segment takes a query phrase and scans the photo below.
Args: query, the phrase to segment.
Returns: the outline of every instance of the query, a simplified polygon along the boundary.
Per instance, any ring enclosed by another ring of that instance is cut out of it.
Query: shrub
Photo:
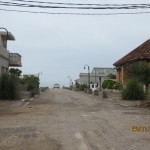
[[[125,68],[127,71],[127,78],[131,78],[135,77],[133,78],[138,78],[141,83],[145,84],[146,88],[146,92],[147,92],[146,94],[148,94],[148,90],[148,86],[150,83],[150,63],[149,65],[148,61],[144,60],[146,61],[140,61],[127,64],[126,64]]]
[[[121,85],[115,81],[111,80],[104,80],[102,84],[102,88],[104,89],[108,88],[106,89],[114,89],[119,90],[121,87]]]
[[[22,72],[21,70],[15,68],[11,68],[9,71],[10,74],[14,74],[15,76],[20,77]]]
[[[110,74],[107,76],[111,79],[116,79],[116,75],[112,74]]]
[[[80,84],[79,86],[79,90],[84,91],[85,88],[87,88],[87,85],[85,84]]]
[[[79,83],[76,83],[76,88],[79,89],[80,85]]]
[[[122,90],[122,85],[120,83],[116,82],[114,82],[113,89],[118,90]]]
[[[76,83],[76,88],[82,91],[84,91],[85,88],[87,88],[87,84],[82,84]]]
[[[122,98],[125,100],[141,100],[145,99],[145,95],[143,85],[139,82],[140,81],[135,78],[132,79],[130,79],[125,88],[123,88],[122,94]]]
[[[37,77],[33,75],[25,75],[21,82],[25,84],[27,84],[27,91],[34,90],[39,88],[39,81],[38,77]]]
[[[0,77],[0,97],[1,99],[5,99],[10,100],[19,99],[19,92],[18,83],[18,79],[15,75],[11,75],[7,73],[3,74],[1,74]]]

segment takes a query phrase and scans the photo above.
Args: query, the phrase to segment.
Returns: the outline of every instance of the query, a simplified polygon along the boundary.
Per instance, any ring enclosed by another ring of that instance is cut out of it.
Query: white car
[[[53,88],[58,88],[59,90],[60,86],[59,84],[55,84],[54,83]]]

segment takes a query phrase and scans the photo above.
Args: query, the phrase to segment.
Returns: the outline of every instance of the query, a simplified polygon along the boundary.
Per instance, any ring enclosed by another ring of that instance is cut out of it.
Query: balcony
[[[21,59],[21,55],[17,53],[9,53],[9,66],[16,67],[22,67]]]

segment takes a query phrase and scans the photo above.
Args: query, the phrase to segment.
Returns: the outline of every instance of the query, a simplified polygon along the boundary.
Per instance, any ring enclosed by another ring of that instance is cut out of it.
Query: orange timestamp
[[[136,125],[132,126],[132,132],[150,132],[150,126],[141,126]]]

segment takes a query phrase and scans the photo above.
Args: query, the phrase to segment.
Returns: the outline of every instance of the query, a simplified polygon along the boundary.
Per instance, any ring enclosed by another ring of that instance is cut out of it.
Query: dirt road
[[[150,150],[150,111],[146,109],[136,108],[124,105],[120,105],[120,102],[103,99],[82,93],[82,94],[77,92],[59,89],[51,89],[41,94],[39,98],[35,98],[30,102],[0,102],[0,150]]]

